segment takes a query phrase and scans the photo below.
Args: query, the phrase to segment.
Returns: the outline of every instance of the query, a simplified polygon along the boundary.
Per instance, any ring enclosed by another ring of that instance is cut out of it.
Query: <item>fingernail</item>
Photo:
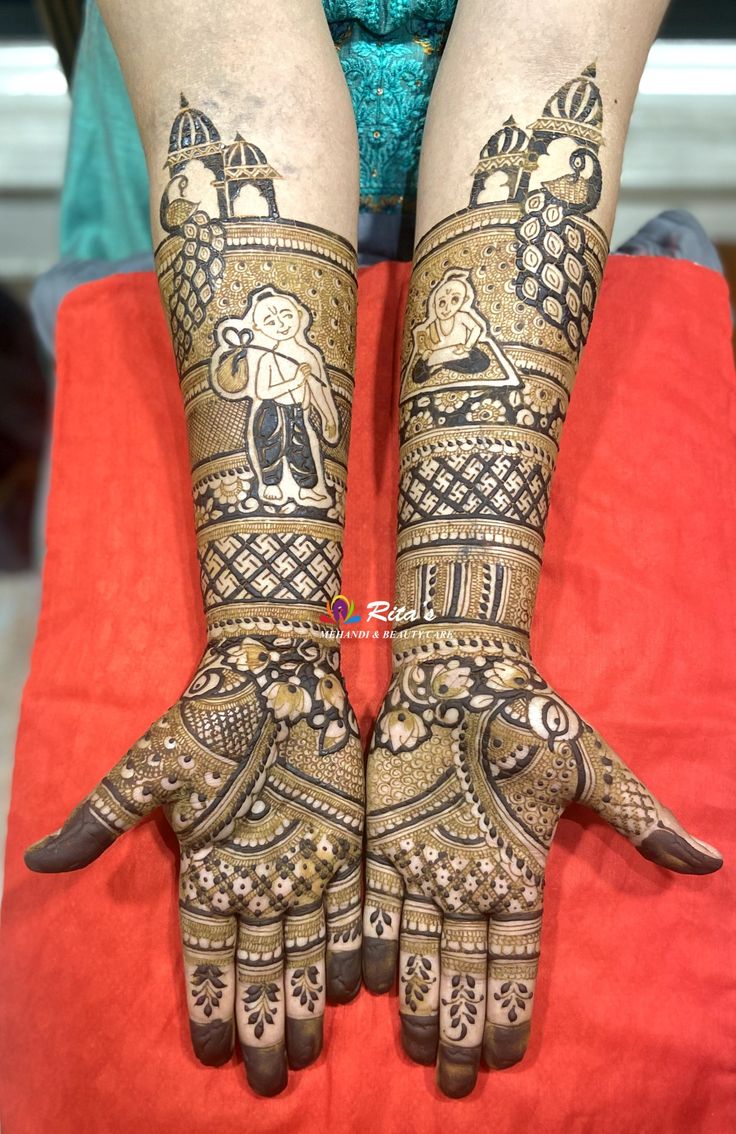
[[[658,827],[642,841],[638,849],[644,857],[675,872],[702,875],[716,872],[723,864],[720,854],[713,848],[703,852],[692,843],[673,831],[665,827]]]
[[[288,1071],[285,1047],[281,1044],[277,1047],[262,1048],[242,1044],[241,1048],[245,1064],[247,1080],[253,1091],[262,1096],[272,1097],[278,1094],[286,1087],[288,1080]]]
[[[382,993],[392,990],[395,981],[398,952],[398,941],[381,941],[374,938],[365,938],[363,943],[362,964],[364,981],[369,990],[376,993]]]
[[[483,1054],[485,1063],[489,1068],[499,1070],[506,1069],[521,1061],[526,1052],[530,1033],[530,1021],[526,1021],[522,1024],[511,1026],[506,1025],[486,1024],[484,1036]]]
[[[328,952],[326,966],[326,977],[327,999],[334,1003],[345,1004],[356,998],[361,986],[361,949],[355,949],[350,951]]]
[[[692,840],[707,854],[713,857],[721,859],[723,862],[723,857],[717,848],[701,840],[691,836]]]
[[[190,1019],[190,1033],[194,1051],[199,1061],[208,1066],[220,1066],[229,1060],[232,1054],[234,1037],[232,1020],[216,1020],[203,1023],[197,1022]]]

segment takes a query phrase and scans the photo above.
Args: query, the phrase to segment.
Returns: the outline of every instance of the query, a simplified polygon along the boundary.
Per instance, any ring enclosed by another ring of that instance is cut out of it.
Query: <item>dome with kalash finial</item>
[[[481,196],[487,189],[487,179],[493,174],[503,174],[508,199],[512,199],[515,195],[528,161],[529,136],[516,122],[513,117],[509,117],[500,128],[489,139],[480,152],[478,162],[473,172],[474,176],[470,196],[470,208],[479,204]]]
[[[500,129],[493,134],[481,151],[479,156],[480,160],[497,156],[519,152],[526,148],[528,141],[528,137],[526,133],[516,122],[513,116],[508,118]]]
[[[229,180],[247,180],[278,179],[281,175],[269,164],[263,151],[256,145],[247,141],[238,133],[235,138],[234,142],[226,147],[224,157],[224,165],[225,177]]]
[[[510,116],[501,128],[491,136],[480,152],[478,163],[474,171],[475,176],[486,175],[498,169],[516,166],[523,162],[523,156],[527,148],[529,139],[525,131],[518,126],[514,118]]]
[[[595,64],[591,63],[580,75],[562,85],[546,104],[541,118],[531,128],[536,133],[549,133],[568,136],[597,147],[602,143],[601,129],[603,118],[603,110],[600,92],[595,82],[596,72]]]
[[[221,151],[221,141],[219,133],[213,122],[205,113],[190,106],[183,93],[180,98],[180,110],[173,122],[170,134],[167,164],[172,170],[185,161],[205,158]]]

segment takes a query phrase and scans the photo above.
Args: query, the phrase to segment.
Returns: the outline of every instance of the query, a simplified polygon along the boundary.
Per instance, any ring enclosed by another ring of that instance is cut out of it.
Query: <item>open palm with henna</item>
[[[25,860],[32,869],[44,872],[75,870],[92,862],[120,835],[161,805],[180,843],[180,909],[191,1033],[196,1054],[203,1062],[217,1065],[230,1058],[237,1029],[252,1087],[269,1095],[285,1086],[288,1062],[295,1069],[314,1061],[321,1048],[325,999],[348,1002],[360,985],[360,864],[363,818],[363,761],[355,720],[346,697],[335,650],[320,644],[273,638],[226,639],[207,650],[184,696],[143,735],[56,833],[29,848]]]
[[[364,978],[370,990],[381,992],[393,987],[398,959],[402,1045],[412,1058],[424,1064],[438,1060],[438,1082],[444,1093],[461,1097],[474,1086],[481,1054],[490,1068],[506,1068],[522,1058],[528,1041],[538,963],[545,864],[557,821],[573,800],[590,807],[628,839],[644,857],[679,873],[706,874],[721,867],[719,853],[689,835],[590,726],[541,679],[524,647],[500,637],[482,636],[473,639],[425,642],[396,654],[394,678],[378,720],[368,767],[368,835],[367,888],[364,921]]]

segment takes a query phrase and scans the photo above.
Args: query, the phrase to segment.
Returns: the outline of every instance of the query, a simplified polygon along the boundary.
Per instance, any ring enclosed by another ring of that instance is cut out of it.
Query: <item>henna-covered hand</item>
[[[230,1058],[237,1029],[251,1086],[262,1094],[274,1094],[286,1084],[287,1064],[298,1069],[313,1061],[321,1049],[325,997],[344,1003],[356,996],[360,982],[360,864],[363,818],[363,761],[356,723],[339,673],[337,652],[324,645],[269,637],[225,640],[208,648],[184,696],[145,733],[71,815],[61,830],[29,848],[25,860],[31,869],[43,872],[74,871],[93,861],[120,836],[161,805],[180,843],[180,907],[191,1034],[196,1054],[205,1064],[218,1065]]]
[[[489,1068],[505,1068],[522,1059],[528,1041],[538,963],[545,863],[557,823],[567,805],[575,801],[591,808],[629,840],[644,857],[681,873],[707,874],[722,866],[718,852],[691,836],[587,723],[544,682],[521,645],[487,635],[450,644],[440,640],[407,649],[396,657],[395,676],[378,720],[368,767],[367,872],[364,924],[364,978],[369,989],[382,993],[393,986],[398,958],[402,1045],[413,1060],[432,1064],[438,1057],[438,1082],[444,1093],[460,1097],[473,1088],[482,1054]]]
[[[482,1051],[489,1067],[505,1068],[521,1059],[527,1043],[538,960],[545,861],[558,819],[572,800],[592,808],[632,842],[642,855],[675,871],[706,874],[722,865],[718,852],[690,837],[591,728],[540,678],[529,656],[529,635],[542,557],[551,478],[580,351],[587,336],[607,251],[607,236],[591,216],[601,198],[603,104],[592,64],[553,93],[527,132],[509,117],[481,149],[468,205],[425,233],[416,248],[404,327],[396,603],[408,612],[395,640],[394,677],[377,724],[368,771],[367,891],[364,918],[364,977],[369,988],[380,992],[392,986],[398,956],[403,1045],[410,1056],[427,1064],[438,1058],[438,1084],[447,1095],[464,1096],[475,1082]],[[506,186],[494,189],[493,178],[502,172]]]
[[[279,175],[258,146],[239,135],[225,142],[212,118],[183,98],[170,130],[160,217],[163,238],[155,254],[162,297],[172,333],[188,430],[199,560],[209,646],[187,692],[141,738],[56,833],[28,850],[27,865],[40,872],[81,868],[158,806],[162,806],[181,846],[180,899],[187,993],[194,1049],[203,1063],[220,1064],[230,1056],[236,1028],[252,1088],[270,1096],[284,1087],[288,1070],[313,1062],[321,1048],[325,997],[346,1002],[358,992],[360,977],[360,865],[364,803],[362,751],[333,646],[320,626],[325,607],[339,593],[353,364],[356,292],[356,251],[343,237],[294,218],[281,221],[274,185]],[[200,194],[207,174],[210,192]]]
[[[507,1067],[521,1059],[526,1048],[538,965],[545,861],[560,815],[573,800],[593,808],[650,859],[676,872],[709,873],[722,864],[717,851],[692,838],[586,723],[539,676],[527,651],[558,444],[583,343],[587,337],[608,248],[607,236],[591,216],[601,199],[603,106],[593,64],[555,91],[526,131],[510,117],[493,133],[479,155],[468,205],[425,232],[416,249],[406,310],[400,401],[400,478],[396,580],[396,604],[409,612],[399,634],[393,679],[375,731],[367,781],[367,855],[363,969],[366,983],[375,992],[391,988],[398,958],[401,1033],[407,1054],[424,1064],[438,1060],[439,1089],[457,1097],[473,1089],[482,1054],[489,1067]]]

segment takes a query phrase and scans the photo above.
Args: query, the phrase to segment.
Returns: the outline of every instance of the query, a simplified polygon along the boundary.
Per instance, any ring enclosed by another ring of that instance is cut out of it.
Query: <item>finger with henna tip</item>
[[[294,1070],[302,1069],[315,1061],[322,1050],[325,1003],[325,919],[322,901],[309,907],[294,910],[286,917],[284,931],[285,953],[285,985],[286,1041],[289,1066]]]
[[[326,974],[327,998],[330,1003],[345,1004],[354,999],[360,990],[361,980],[361,953],[362,931],[361,896],[361,864],[357,862],[355,866],[337,874],[326,887],[324,898],[327,937],[326,942]]]
[[[672,815],[662,807],[665,817],[659,820],[655,829],[646,835],[637,848],[642,856],[676,873],[703,875],[713,873],[719,870],[723,864],[723,859],[717,849],[687,833]]]
[[[511,1067],[523,1058],[528,1045],[539,956],[541,929],[541,911],[525,914],[499,914],[492,918],[489,926],[488,949],[488,977],[483,1051],[484,1061],[489,1068],[501,1070]]]
[[[716,872],[724,862],[717,849],[689,834],[670,811],[659,801],[595,731],[586,726],[575,743],[581,768],[577,796],[580,803],[591,808],[633,844],[642,856],[674,872],[701,875]]]
[[[276,1096],[287,1086],[288,1076],[285,1035],[283,928],[280,918],[264,922],[239,921],[236,961],[237,984],[236,999],[236,1022],[248,1083],[255,1093],[268,1097]]]
[[[402,901],[404,888],[402,878],[386,859],[369,852],[366,859],[366,888],[363,917],[363,948],[362,959],[363,977],[367,988],[374,993],[383,993],[391,990],[395,985],[399,946],[399,935]]]
[[[208,1066],[219,1066],[231,1059],[234,1043],[234,1009],[236,980],[235,967],[235,952],[237,937],[237,923],[235,917],[216,917],[206,911],[196,912],[188,908],[181,908],[180,913],[184,958],[184,968],[192,1045],[198,1060]]]
[[[26,865],[35,872],[56,873],[81,869],[95,860],[122,834],[137,825],[163,802],[171,803],[176,797],[171,785],[178,782],[175,748],[170,747],[171,736],[181,726],[178,708],[174,707],[152,725],[102,779],[82,803],[74,810],[60,830],[29,847],[25,854]]]
[[[437,1055],[439,1028],[440,943],[442,929],[442,916],[433,902],[421,895],[408,894],[402,912],[399,971],[399,1004],[402,1046],[407,1055],[416,1062],[426,1065],[434,1065]]]
[[[34,844],[25,851],[24,860],[29,870],[42,873],[57,873],[78,870],[90,864],[111,846],[121,832],[112,830],[86,800],[74,810],[61,829]]]
[[[485,921],[444,917],[441,947],[440,1026],[436,1080],[440,1090],[449,1097],[460,1098],[470,1093],[475,1086],[480,1062],[485,1016],[487,954],[487,927]]]

